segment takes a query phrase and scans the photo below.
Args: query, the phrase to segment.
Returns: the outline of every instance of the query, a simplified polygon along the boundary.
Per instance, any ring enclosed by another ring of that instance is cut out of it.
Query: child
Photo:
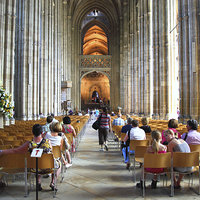
[[[153,132],[152,130],[151,136],[153,141],[152,146],[150,146],[148,147],[146,152],[149,153],[155,153],[153,154],[162,153],[166,153],[167,149],[167,147],[161,144],[161,134],[158,130],[154,130]],[[152,173],[156,172],[154,173],[162,172],[163,170],[163,168],[146,168],[147,171]],[[154,190],[156,188],[157,182],[157,175],[154,175],[153,179],[152,180],[151,186]],[[139,188],[143,188],[143,181],[142,178],[139,184],[138,182],[136,186]]]

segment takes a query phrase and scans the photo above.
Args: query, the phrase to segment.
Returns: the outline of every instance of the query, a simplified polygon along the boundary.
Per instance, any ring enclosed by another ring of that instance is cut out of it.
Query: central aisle
[[[134,184],[132,180],[131,173],[125,169],[125,165],[122,161],[122,157],[116,145],[115,146],[110,142],[108,143],[109,151],[100,152],[100,147],[98,143],[98,132],[91,128],[91,124],[95,121],[90,121],[86,129],[85,134],[82,139],[74,158],[73,159],[73,166],[69,169],[65,175],[64,183],[66,190],[70,191],[65,192],[68,200],[88,199],[114,199],[129,199],[134,196],[140,196],[139,191],[134,191]],[[62,187],[62,183],[59,187]]]

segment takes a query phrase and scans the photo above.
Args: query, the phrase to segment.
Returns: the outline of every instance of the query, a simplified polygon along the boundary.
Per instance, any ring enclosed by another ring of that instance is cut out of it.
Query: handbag
[[[100,127],[100,125],[102,114],[101,115],[92,125],[92,128],[96,130],[98,130]]]

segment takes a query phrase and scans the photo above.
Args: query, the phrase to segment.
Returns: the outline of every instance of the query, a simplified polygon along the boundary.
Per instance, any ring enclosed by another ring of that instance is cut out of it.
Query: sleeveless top
[[[61,144],[62,137],[60,136],[52,136],[50,132],[47,132],[46,136],[45,137],[45,138],[50,140],[53,147],[54,146],[60,146]]]
[[[173,148],[173,152],[182,152],[187,153],[191,152],[190,149],[189,145],[185,142],[184,143],[178,144]],[[188,172],[192,170],[194,168],[192,167],[174,167],[174,170],[180,172],[184,172],[182,173],[187,172]]]
[[[46,153],[46,154],[51,153],[52,153],[51,147],[49,143],[49,140],[48,139],[44,139],[41,141],[41,145],[40,143],[37,143],[33,142],[33,140],[29,142],[28,151],[31,153],[33,149],[38,147],[39,144],[40,144],[40,147],[39,148],[43,149],[43,154]]]

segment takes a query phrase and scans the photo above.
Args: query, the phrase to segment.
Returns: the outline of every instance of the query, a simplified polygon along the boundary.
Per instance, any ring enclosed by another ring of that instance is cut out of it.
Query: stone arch
[[[90,72],[85,72],[80,79],[81,97],[81,109],[94,108],[89,106],[94,106],[96,105],[91,105],[92,101],[92,93],[95,91],[97,91],[100,99],[100,97],[105,98],[106,103],[107,102],[109,98],[110,101],[110,81],[108,75],[104,72],[98,71],[89,71]],[[92,77],[92,74],[94,72],[95,74],[95,72],[100,76]],[[90,73],[91,75],[91,76],[89,75]],[[105,76],[102,76],[103,75]]]
[[[83,54],[83,43],[84,37],[86,33],[89,29],[95,25],[99,26],[105,33],[107,37],[108,49],[108,55],[109,53],[109,35],[110,37],[109,32],[109,30],[107,26],[102,22],[98,20],[94,19],[96,20],[93,20],[85,25],[82,30],[81,35],[81,54]]]
[[[71,95],[75,98],[73,107],[81,108],[81,88],[80,79],[74,78],[81,73],[80,65],[81,59],[80,54],[81,56],[81,50],[82,48],[81,43],[82,39],[81,35],[82,31],[82,25],[83,21],[87,15],[94,10],[100,11],[107,19],[108,23],[108,27],[106,31],[108,33],[109,45],[109,53],[111,56],[112,69],[108,69],[110,78],[109,80],[110,86],[110,91],[116,91],[111,94],[110,98],[110,102],[116,105],[116,106],[120,104],[120,82],[117,80],[120,80],[120,73],[113,73],[120,70],[120,23],[121,19],[120,10],[120,6],[112,1],[103,0],[99,2],[100,1],[91,1],[88,0],[84,1],[79,1],[72,6],[70,12],[69,10],[69,15],[71,19],[71,23],[72,27],[71,32],[72,38],[71,36],[72,43],[71,50],[72,54],[71,61],[72,65],[71,66],[71,73],[74,75],[71,80],[73,84],[71,91]],[[102,69],[103,72],[106,69]],[[79,93],[76,92],[79,91]]]

